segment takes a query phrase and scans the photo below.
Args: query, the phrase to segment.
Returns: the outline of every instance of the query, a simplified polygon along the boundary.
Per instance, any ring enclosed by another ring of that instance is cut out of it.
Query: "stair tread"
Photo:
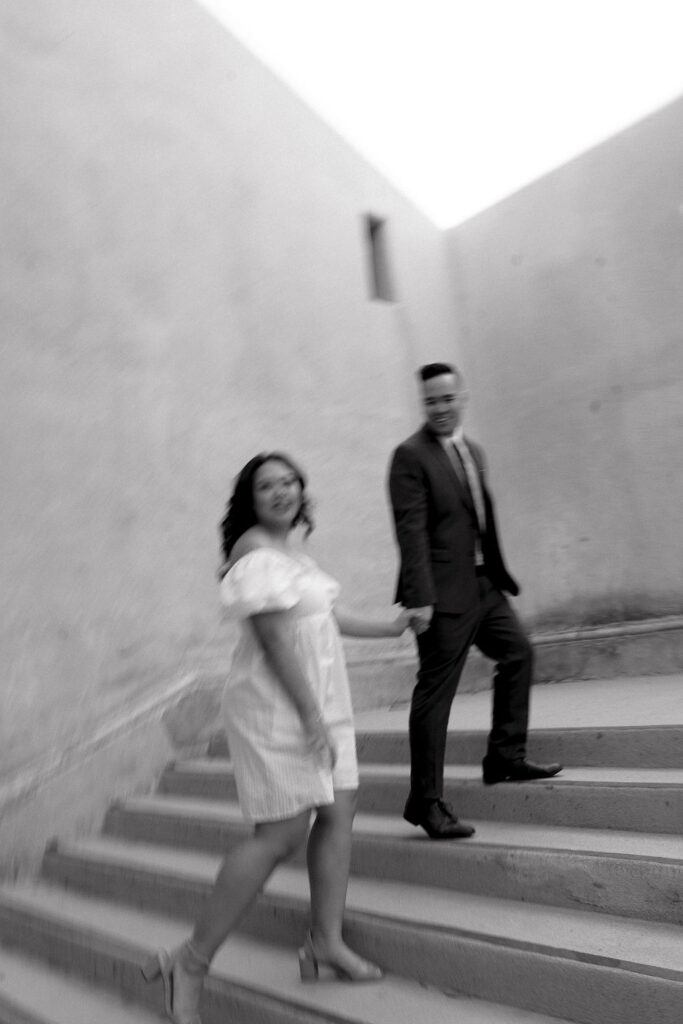
[[[683,930],[680,926],[559,907],[504,899],[391,881],[352,877],[349,884],[347,906],[350,911],[369,913],[416,927],[463,932],[473,937],[539,952],[561,953],[572,959],[610,962],[614,965],[674,978],[683,982]],[[185,851],[154,844],[129,843],[121,840],[92,838],[60,846],[63,855],[95,859],[159,873],[164,870],[173,875],[209,883],[213,881],[220,861],[219,856]],[[305,869],[288,865],[278,868],[266,886],[267,891],[275,895],[308,900],[308,884]]]
[[[529,825],[507,822],[471,820],[476,827],[476,834],[467,842],[467,846],[484,846],[521,847],[543,851],[549,850],[611,855],[683,862],[683,837],[674,835],[628,832],[615,830],[541,825]],[[129,798],[119,804],[122,811],[161,816],[178,815],[189,819],[241,824],[246,824],[237,803],[162,794]],[[431,840],[399,816],[358,813],[354,821],[354,834],[380,836],[384,838],[399,838],[430,844]],[[452,842],[448,847],[456,852],[463,846]]]
[[[378,985],[353,985],[334,981],[313,985],[302,985],[299,979],[295,954],[292,949],[273,945],[236,933],[229,937],[212,964],[212,975],[299,1006],[311,1012],[320,1012],[324,1020],[338,1018],[359,1024],[396,1024],[397,1020],[428,1019],[436,1024],[451,1024],[455,1018],[461,1024],[570,1024],[561,1019],[471,998],[447,995],[390,974]],[[79,895],[38,883],[24,883],[9,889],[0,889],[0,898],[44,915],[55,917],[135,951],[137,955],[144,955],[159,947],[172,948],[187,936],[187,925],[166,917]],[[138,1014],[136,1020],[144,1022],[146,1018]]]
[[[23,1015],[47,1024],[78,1024],[83,1021],[92,1024],[159,1024],[161,1017],[109,992],[62,973],[33,957],[24,956],[0,946],[0,1013],[20,1009]]]
[[[683,769],[648,769],[581,767],[565,767],[560,774],[550,779],[538,780],[521,784],[505,783],[486,788],[498,793],[501,786],[520,788],[522,784],[525,788],[551,785],[567,786],[595,784],[611,786],[655,786],[659,787],[670,786],[683,787]],[[171,767],[173,772],[184,774],[232,776],[232,766],[230,760],[218,758],[206,758],[177,762]],[[408,779],[409,767],[407,763],[391,764],[379,764],[365,763],[360,765],[361,778],[394,778],[399,775]],[[480,765],[458,765],[450,763],[445,767],[444,776],[446,781],[482,782]]]
[[[632,723],[612,726],[603,724],[589,723],[571,726],[560,724],[537,727],[529,732],[528,739],[531,744],[536,737],[545,737],[549,735],[563,736],[567,734],[585,734],[591,736],[599,732],[600,736],[618,736],[625,733],[631,734],[635,730],[646,734],[679,733],[683,723],[644,723]],[[356,721],[356,736],[368,741],[375,737],[384,739],[391,738],[403,739],[408,743],[408,714],[400,722],[395,708],[373,710],[360,713]],[[448,730],[448,738],[457,741],[461,737],[479,737],[485,741],[490,731],[490,723],[486,725],[456,728],[450,724]],[[378,720],[376,726],[372,721],[362,722],[363,716],[377,716]],[[680,686],[683,692],[683,680]]]
[[[522,783],[502,783],[485,789],[500,793],[500,787],[526,788],[544,786],[600,785],[604,786],[625,787],[643,786],[648,787],[683,786],[683,769],[640,769],[585,767],[565,767],[560,774],[551,778]],[[473,781],[483,786],[481,768],[477,765],[460,765],[450,764],[445,767],[444,775],[445,781]],[[400,773],[408,777],[409,769],[407,765],[368,765],[361,767],[361,774],[379,776]]]
[[[606,729],[623,727],[683,724],[683,673],[664,675],[565,681],[548,685],[536,684],[532,691],[531,736],[538,730],[553,728],[592,727],[599,726]],[[491,690],[458,694],[453,702],[448,732],[476,730],[488,732],[491,718]],[[409,705],[407,701],[390,709],[367,709],[355,715],[357,732],[407,729]]]

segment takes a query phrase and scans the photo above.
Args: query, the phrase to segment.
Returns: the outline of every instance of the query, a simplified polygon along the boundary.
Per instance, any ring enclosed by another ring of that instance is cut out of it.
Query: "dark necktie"
[[[486,519],[484,502],[477,468],[467,445],[463,439],[456,439],[452,444],[454,458],[453,462],[459,461],[461,465],[459,475],[462,482],[462,474],[464,469],[465,479],[475,510],[480,533],[484,533],[486,528]]]

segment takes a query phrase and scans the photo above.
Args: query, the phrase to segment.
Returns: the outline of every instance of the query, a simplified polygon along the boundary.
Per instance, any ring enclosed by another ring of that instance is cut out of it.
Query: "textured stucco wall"
[[[165,681],[222,664],[229,644],[218,620],[215,581],[218,523],[235,472],[256,451],[279,446],[300,458],[311,477],[319,521],[312,550],[341,579],[348,602],[389,607],[396,565],[383,486],[389,449],[416,421],[412,371],[419,360],[456,352],[455,326],[442,234],[197,6],[178,0],[3,0],[0,15],[2,149],[0,153],[0,459],[2,463],[1,618],[0,777],[88,736],[96,724]],[[363,222],[366,213],[385,217],[398,305],[369,301]]]
[[[457,297],[463,365],[472,386],[471,426],[487,447],[499,502],[507,558],[526,586],[519,608],[538,623],[577,624],[672,614],[683,610],[681,567],[683,560],[683,475],[680,468],[683,433],[683,101],[678,101],[447,233],[452,277]]]

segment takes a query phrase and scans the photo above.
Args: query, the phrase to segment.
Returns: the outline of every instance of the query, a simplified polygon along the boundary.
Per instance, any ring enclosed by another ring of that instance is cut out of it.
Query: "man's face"
[[[467,394],[462,379],[453,374],[443,374],[422,382],[423,400],[427,423],[434,433],[441,436],[450,436],[461,424],[467,398]]]

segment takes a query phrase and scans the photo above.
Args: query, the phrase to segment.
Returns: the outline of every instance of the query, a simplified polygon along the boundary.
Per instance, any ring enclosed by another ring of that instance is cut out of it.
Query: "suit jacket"
[[[478,600],[479,591],[475,569],[475,544],[478,531],[476,513],[469,491],[461,482],[442,444],[427,427],[423,427],[396,448],[391,461],[389,476],[389,490],[400,557],[400,570],[395,600],[410,608],[433,605],[437,611],[455,614],[462,612]],[[493,502],[487,487],[483,453],[480,447],[467,439],[479,476],[486,513],[486,533],[480,538],[487,575],[497,589],[516,595],[520,590],[505,566],[497,535]]]

